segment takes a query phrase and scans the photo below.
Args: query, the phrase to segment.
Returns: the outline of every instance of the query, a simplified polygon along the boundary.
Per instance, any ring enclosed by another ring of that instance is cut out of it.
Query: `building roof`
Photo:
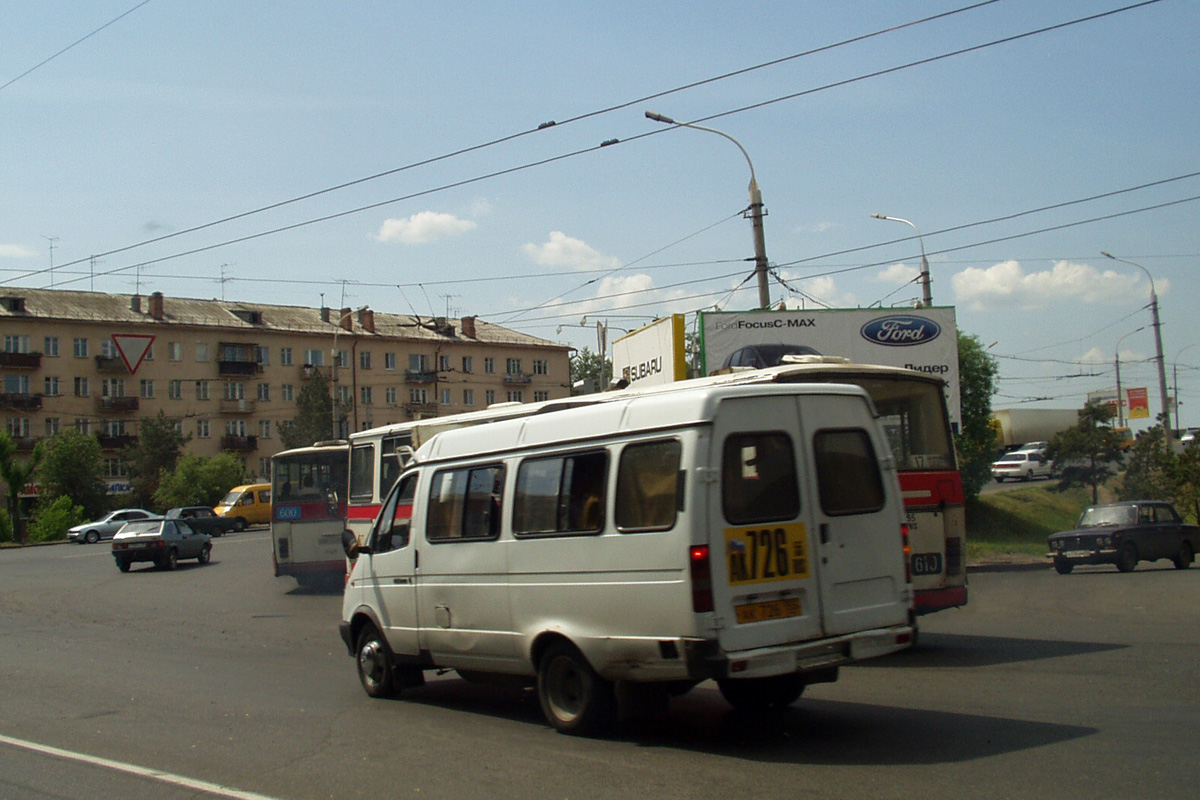
[[[365,306],[355,310],[288,306],[237,301],[209,300],[163,296],[160,292],[145,296],[64,290],[5,287],[0,290],[0,317],[33,320],[85,322],[93,321],[135,326],[191,326],[245,332],[260,331],[278,333],[329,334],[339,330],[339,321],[346,319],[349,323],[340,330],[362,336],[435,342],[453,341],[569,349],[563,345],[470,317],[453,318],[416,316],[373,311]]]

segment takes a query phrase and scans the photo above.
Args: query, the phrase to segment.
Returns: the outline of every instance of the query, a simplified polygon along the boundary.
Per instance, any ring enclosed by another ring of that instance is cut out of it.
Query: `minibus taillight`
[[[912,583],[911,562],[911,548],[909,538],[909,528],[906,522],[901,524],[902,546],[905,568],[905,577],[906,583]]]
[[[697,613],[714,611],[714,604],[712,588],[712,579],[708,545],[696,545],[689,548],[689,560],[693,609]]]

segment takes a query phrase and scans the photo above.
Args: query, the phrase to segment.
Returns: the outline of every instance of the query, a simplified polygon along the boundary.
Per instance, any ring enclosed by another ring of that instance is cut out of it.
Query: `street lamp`
[[[1106,251],[1102,251],[1102,255],[1110,259],[1139,268],[1146,274],[1150,284],[1150,304],[1152,315],[1152,324],[1154,329],[1161,405],[1162,409],[1165,447],[1169,450],[1173,437],[1165,372],[1165,363],[1163,354],[1158,301],[1153,278],[1147,269],[1139,264],[1117,257]]]
[[[907,219],[875,213],[870,216],[877,219],[895,221],[907,224],[913,228],[917,235],[921,252],[921,266],[920,277],[923,289],[923,307],[931,307],[932,303],[929,269],[921,234],[916,225]]]
[[[735,144],[746,159],[750,169],[749,197],[750,203],[749,208],[753,230],[755,254],[755,271],[757,277],[760,309],[768,309],[770,304],[763,220],[764,212],[761,194],[757,184],[753,165],[747,151],[735,138],[720,130],[690,123],[680,122],[661,114],[647,110],[644,116],[653,121],[710,132],[721,136]]]
[[[1115,349],[1115,366],[1117,405],[1118,419],[1118,427],[1124,427],[1124,400],[1122,395],[1120,369],[1119,349],[1122,341],[1129,336],[1143,330],[1145,326],[1142,326],[1120,337],[1117,341]]]
[[[1179,405],[1181,404],[1179,399],[1178,376],[1177,371],[1178,365],[1178,361],[1183,352],[1197,345],[1196,341],[1185,346],[1179,350],[1173,360],[1173,382],[1174,404],[1176,419],[1176,424],[1182,428],[1179,418]]]

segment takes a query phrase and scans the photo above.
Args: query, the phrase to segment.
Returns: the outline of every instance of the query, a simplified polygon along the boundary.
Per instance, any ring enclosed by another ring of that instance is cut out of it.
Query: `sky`
[[[1114,388],[1117,359],[1123,387],[1148,386],[1152,415],[1160,412],[1150,296],[1158,294],[1167,383],[1178,390],[1182,426],[1200,426],[1200,342],[1194,323],[1200,254],[1200,61],[1192,52],[1200,14],[1197,0],[1100,0],[673,2],[311,2],[304,0],[0,0],[0,287],[57,288],[354,308],[437,316],[471,315],[577,348],[598,349],[597,322],[608,326],[608,340],[667,314],[684,313],[691,330],[700,310],[757,308],[747,190],[751,163],[764,200],[772,302],[791,308],[911,307],[918,298],[921,247],[927,254],[934,305],[955,307],[960,330],[977,337],[1001,367],[994,407],[1081,407],[1089,392]],[[731,136],[648,121],[647,110]]]

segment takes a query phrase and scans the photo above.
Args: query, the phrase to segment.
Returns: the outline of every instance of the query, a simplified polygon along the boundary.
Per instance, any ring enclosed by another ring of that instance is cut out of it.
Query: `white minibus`
[[[903,504],[893,457],[869,396],[861,388],[837,383],[716,386],[626,397],[438,434],[421,447],[389,493],[365,541],[347,533],[346,548],[355,557],[346,586],[340,632],[369,696],[392,696],[423,683],[424,669],[453,669],[466,679],[501,679],[535,686],[545,716],[560,732],[601,734],[615,719],[621,702],[658,704],[710,678],[735,708],[790,706],[810,683],[835,681],[840,665],[901,650],[911,643],[913,592],[907,567]]]

